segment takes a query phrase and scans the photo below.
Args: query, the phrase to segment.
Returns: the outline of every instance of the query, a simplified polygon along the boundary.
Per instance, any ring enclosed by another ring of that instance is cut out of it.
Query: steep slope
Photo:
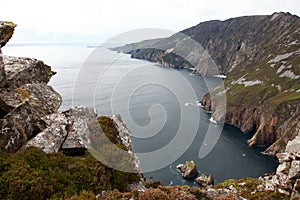
[[[288,140],[292,139],[297,135],[299,127],[300,87],[300,17],[287,13],[275,13],[271,15],[238,17],[222,21],[217,20],[204,22],[175,34],[169,38],[163,39],[150,46],[145,46],[141,49],[133,49],[125,52],[130,53],[133,58],[144,59],[161,63],[166,66],[181,68],[183,67],[190,68],[195,67],[194,72],[201,75],[224,74],[227,78],[224,83],[225,88],[217,88],[202,98],[201,102],[207,110],[211,110],[214,118],[240,128],[244,132],[254,134],[248,145],[271,146],[267,151],[272,154],[283,150]],[[225,94],[227,98],[227,111],[218,102],[218,98]],[[198,43],[198,45],[185,42],[191,38],[192,43]],[[206,52],[211,56],[203,56]],[[117,50],[122,51],[122,47]]]

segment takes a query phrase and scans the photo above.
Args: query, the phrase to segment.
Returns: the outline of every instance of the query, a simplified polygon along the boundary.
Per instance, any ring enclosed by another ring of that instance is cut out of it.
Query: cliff
[[[267,152],[273,155],[284,150],[288,141],[292,139],[298,134],[300,117],[300,70],[299,66],[300,60],[300,18],[289,13],[274,13],[273,15],[255,16],[249,16],[234,18],[223,21],[216,20],[204,22],[175,34],[171,37],[159,40],[152,44],[131,45],[131,47],[138,47],[138,49],[131,49],[120,47],[114,49],[131,54],[133,58],[143,59],[155,62],[161,63],[165,66],[180,68],[195,68],[194,73],[205,75],[227,75],[223,88],[219,87],[204,96],[201,101],[206,110],[212,111],[213,118],[218,121],[224,121],[229,124],[240,128],[243,132],[253,134],[253,136],[249,141],[249,146],[261,146],[268,147]],[[221,104],[219,96],[226,97],[227,103],[226,109]]]

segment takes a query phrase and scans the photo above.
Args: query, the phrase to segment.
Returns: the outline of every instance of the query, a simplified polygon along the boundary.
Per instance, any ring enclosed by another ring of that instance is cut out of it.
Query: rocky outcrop
[[[214,185],[214,180],[212,176],[210,174],[208,177],[204,174],[201,174],[200,176],[195,179],[195,182],[201,187],[205,187],[209,185]]]
[[[3,47],[5,46],[8,41],[9,41],[12,36],[14,32],[14,29],[16,26],[14,23],[6,21],[0,21],[0,46]]]
[[[41,149],[47,153],[52,153],[61,151],[67,155],[82,155],[87,148],[88,139],[88,125],[91,120],[95,120],[97,115],[93,108],[76,107],[66,111],[62,113],[55,113],[47,115],[42,118],[47,127],[46,129],[39,133],[33,138],[27,142],[25,148],[32,146],[37,147]]]
[[[33,137],[39,132],[45,128],[45,125],[36,114],[36,110],[27,102],[25,102],[14,109],[3,117],[0,121],[0,137],[1,135],[0,145],[1,151],[8,152],[10,153],[15,152],[23,146],[27,141]]]
[[[35,59],[11,57],[1,55],[1,65],[4,70],[4,76],[2,76],[0,91],[0,133],[1,137],[0,146],[1,151],[12,153],[18,151],[21,147],[25,145],[27,141],[32,139],[39,133],[45,130],[49,126],[41,119],[45,116],[50,114],[57,113],[62,101],[61,96],[50,86],[46,85],[55,73],[51,71],[51,68],[42,62]],[[5,45],[13,32],[15,25],[9,22],[5,23],[3,21],[1,28],[8,27],[9,30],[5,31],[1,30],[0,39],[1,37],[1,45]]]
[[[51,67],[38,60],[30,58],[24,58],[8,56],[4,56],[3,59],[6,76],[6,81],[7,87],[12,88],[10,89],[15,89],[26,84],[33,83],[42,83],[47,84],[52,76],[55,75],[55,72],[51,71]]]
[[[186,161],[185,164],[178,165],[177,167],[180,171],[182,173],[182,177],[186,179],[190,179],[196,177],[198,175],[198,171],[195,163],[193,162],[195,161]]]
[[[0,22],[0,57],[0,87],[3,87],[5,84],[6,77],[4,67],[2,55],[1,47],[5,46],[6,44],[12,36],[14,31],[14,28],[17,26],[11,22],[1,21]]]
[[[275,175],[265,175],[260,177],[262,184],[257,187],[257,191],[274,191],[272,192],[278,191],[283,194],[291,196],[291,199],[298,199],[300,196],[299,186],[300,180],[300,150],[295,146],[299,146],[299,140],[300,130],[297,137],[293,140],[287,143],[287,145],[284,153],[280,153],[276,154],[280,164],[277,168]]]

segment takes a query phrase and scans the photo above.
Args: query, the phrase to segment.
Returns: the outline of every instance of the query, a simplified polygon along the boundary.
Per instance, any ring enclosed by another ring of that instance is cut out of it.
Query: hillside
[[[271,15],[257,16],[249,16],[234,18],[223,21],[216,20],[204,22],[175,34],[169,38],[162,39],[151,45],[135,45],[143,48],[127,50],[120,47],[114,49],[131,54],[133,58],[143,59],[160,63],[165,66],[180,68],[195,68],[193,72],[202,75],[227,75],[224,86],[215,89],[200,99],[206,110],[212,111],[212,116],[218,121],[224,121],[229,124],[240,128],[243,132],[253,134],[249,142],[250,147],[254,145],[268,147],[267,152],[273,155],[283,151],[288,141],[294,138],[298,134],[300,125],[300,40],[300,17],[287,13],[275,13]],[[226,107],[220,105],[219,98],[226,94],[227,103]]]

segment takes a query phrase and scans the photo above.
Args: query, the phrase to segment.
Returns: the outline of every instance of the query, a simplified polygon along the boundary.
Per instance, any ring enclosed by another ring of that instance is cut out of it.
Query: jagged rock
[[[9,113],[2,119],[0,119],[0,137],[1,135],[0,146],[1,150],[11,153],[17,151],[26,141],[30,139],[46,127],[43,121],[36,115],[37,111],[27,102],[25,102],[13,110]]]
[[[30,58],[24,58],[8,56],[4,56],[3,59],[6,76],[6,86],[12,89],[15,89],[20,87],[26,84],[33,83],[43,83],[47,84],[52,76],[56,73],[52,71],[51,72],[51,67],[38,60]]]
[[[51,153],[58,152],[60,149],[68,133],[66,128],[68,123],[67,119],[64,115],[59,113],[55,113],[45,117],[48,122],[51,120],[51,125],[41,132],[39,133],[26,144],[25,148],[32,146],[42,149],[43,151],[47,153]]]
[[[279,187],[278,192],[284,195],[289,196],[291,194],[289,192],[280,188]]]
[[[291,196],[291,199],[300,199],[300,179],[297,179],[295,182]]]
[[[0,50],[0,87],[3,87],[6,83],[5,84],[6,76],[4,66],[3,59],[1,51],[1,48]]]
[[[290,166],[291,168],[291,163],[289,162],[285,162],[281,164],[277,167],[276,173],[279,174],[279,173],[288,174],[289,172]]]
[[[55,91],[52,87],[42,83],[36,84],[26,84],[16,89],[8,91],[0,91],[1,95],[0,100],[1,98],[0,110],[7,113],[14,108],[26,101],[33,107],[38,111],[37,115],[42,116],[56,112],[57,112],[61,104],[62,100],[61,96]]]
[[[112,117],[113,120],[116,127],[117,128],[119,137],[121,141],[125,146],[128,151],[129,156],[131,159],[131,163],[132,163],[134,168],[133,171],[135,171],[137,173],[142,173],[142,170],[139,159],[138,158],[135,153],[134,148],[132,144],[130,131],[124,122],[119,114],[114,114]]]
[[[84,153],[84,152],[87,148],[89,136],[88,137],[89,130],[88,125],[92,120],[96,120],[97,114],[96,114],[94,109],[89,107],[85,108],[86,107],[76,107],[63,112],[63,113],[67,118],[70,123],[68,127],[68,134],[61,148],[62,152],[67,155],[78,155]]]
[[[209,184],[206,183],[208,183],[208,179],[206,175],[205,174],[201,174],[198,178],[195,179],[195,182],[201,187],[205,187]]]
[[[188,179],[190,179],[196,177],[198,175],[198,171],[195,163],[193,162],[195,161],[186,161],[185,164],[181,165],[178,165],[177,168],[181,171],[183,178]]]
[[[209,174],[207,182],[208,185],[214,185],[214,179],[211,174]]]
[[[214,185],[214,180],[212,176],[210,174],[208,177],[204,174],[201,174],[197,179],[196,177],[195,182],[201,187],[205,187],[209,185]]]
[[[295,160],[291,162],[291,165],[288,176],[289,178],[289,179],[293,180],[300,179],[300,161],[297,161]]]
[[[11,22],[5,21],[0,21],[0,43],[1,47],[4,47],[8,41],[9,41],[12,36],[14,32],[14,29],[16,26],[17,25]]]
[[[5,46],[8,41],[12,36],[14,31],[14,29],[16,26],[13,22],[0,21],[0,46],[1,44],[0,51],[0,87],[3,87],[6,83],[5,84],[6,77],[3,60],[2,55],[1,47]]]
[[[42,118],[47,126],[48,126],[45,130],[41,132],[27,143],[26,147],[33,146],[40,148],[47,153],[51,153],[61,151],[67,155],[80,155],[87,149],[88,137],[88,125],[91,120],[95,120],[97,115],[93,108],[76,107],[66,111],[62,113],[56,113],[46,116]]]
[[[286,148],[286,152],[289,153],[296,153],[300,152],[300,135],[298,135],[293,139],[293,140],[288,142]],[[299,133],[300,134],[300,130]]]
[[[287,162],[291,162],[292,160],[291,154],[289,153],[285,153],[287,152],[283,153],[280,153],[276,154],[276,156],[278,159],[280,164]]]

